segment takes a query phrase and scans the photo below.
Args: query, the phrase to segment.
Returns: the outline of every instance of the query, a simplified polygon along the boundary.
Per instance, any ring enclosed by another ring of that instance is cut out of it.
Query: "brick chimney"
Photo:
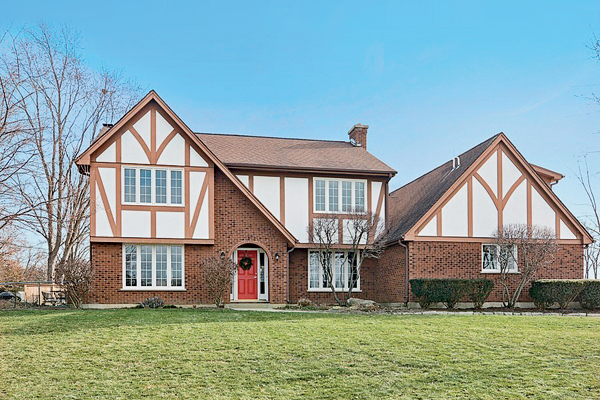
[[[359,146],[366,150],[367,148],[367,133],[369,126],[358,123],[351,128],[348,133],[350,140],[355,146]]]
[[[103,136],[105,132],[113,126],[113,124],[104,123],[103,125],[102,123],[102,128],[100,130],[99,134],[98,138],[99,137]]]

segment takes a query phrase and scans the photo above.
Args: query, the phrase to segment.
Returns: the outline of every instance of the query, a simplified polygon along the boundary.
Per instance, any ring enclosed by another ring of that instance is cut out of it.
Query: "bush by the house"
[[[494,281],[487,279],[471,279],[466,282],[467,288],[467,294],[472,302],[473,302],[474,308],[478,309],[482,308],[483,305],[491,293],[494,287]]]
[[[543,309],[551,307],[557,302],[562,310],[568,308],[569,304],[575,300],[582,291],[584,287],[585,281],[581,280],[549,280],[540,280],[532,282],[532,285],[530,289],[530,295],[536,307]]]
[[[579,302],[583,308],[592,310],[596,308],[600,307],[600,280],[588,280],[584,282],[584,286],[579,296]]]
[[[89,261],[87,260],[76,258],[70,258],[58,264],[55,273],[55,277],[65,287],[67,299],[69,303],[78,308],[82,306],[84,300],[91,287],[93,276],[93,271]]]
[[[298,300],[297,305],[300,307],[306,308],[307,307],[314,307],[315,305],[310,299],[304,298],[302,298]]]
[[[151,297],[153,298],[148,298],[139,304],[143,308],[154,308],[152,309],[158,308],[162,308],[164,305],[164,301],[161,299],[157,297]]]
[[[417,297],[417,300],[422,308],[427,308],[436,303],[442,303],[448,308],[453,309],[463,296],[467,295],[476,308],[480,308],[487,299],[493,289],[494,285],[491,280],[483,279],[414,279],[410,281],[412,293]]]

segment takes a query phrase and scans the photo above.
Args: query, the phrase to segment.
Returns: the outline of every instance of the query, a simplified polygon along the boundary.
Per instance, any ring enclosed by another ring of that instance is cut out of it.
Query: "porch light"
[[[277,260],[278,261],[280,257],[279,253],[275,253],[275,260]]]

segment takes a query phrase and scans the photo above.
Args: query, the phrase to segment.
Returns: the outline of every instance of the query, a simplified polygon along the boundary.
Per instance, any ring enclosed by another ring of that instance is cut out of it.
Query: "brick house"
[[[498,277],[489,265],[482,267],[482,259],[491,255],[491,232],[504,222],[521,222],[553,226],[561,243],[561,256],[556,269],[541,272],[547,277],[581,278],[583,273],[583,248],[592,238],[550,189],[563,176],[528,163],[502,133],[390,194],[387,187],[396,172],[367,151],[367,125],[356,124],[349,132],[349,141],[329,141],[199,133],[193,133],[153,90],[114,125],[108,127],[76,161],[80,172],[90,177],[90,250],[95,279],[87,301],[92,305],[132,305],[155,295],[172,304],[190,305],[211,303],[203,283],[202,261],[213,255],[230,256],[234,261],[251,260],[249,269],[239,268],[227,300],[231,302],[263,302],[281,306],[304,297],[320,302],[332,302],[332,295],[313,256],[315,245],[309,241],[309,224],[321,215],[339,215],[339,252],[346,251],[343,222],[350,210],[360,209],[378,216],[384,225],[387,246],[382,258],[366,260],[353,295],[386,303],[402,303],[411,300],[406,286],[410,277]],[[341,278],[351,273],[349,266],[339,265],[336,272]],[[343,290],[349,284],[344,278],[336,280],[336,289]]]

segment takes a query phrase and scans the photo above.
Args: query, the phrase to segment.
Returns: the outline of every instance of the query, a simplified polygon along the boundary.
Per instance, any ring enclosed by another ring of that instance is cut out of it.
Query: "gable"
[[[423,216],[408,232],[405,237],[409,239],[433,239],[468,238],[487,239],[492,238],[499,227],[508,224],[523,224],[543,226],[555,232],[558,239],[585,242],[591,239],[585,230],[551,190],[545,182],[525,160],[504,135],[500,135],[497,140],[482,153],[476,162],[472,164],[445,194]]]

